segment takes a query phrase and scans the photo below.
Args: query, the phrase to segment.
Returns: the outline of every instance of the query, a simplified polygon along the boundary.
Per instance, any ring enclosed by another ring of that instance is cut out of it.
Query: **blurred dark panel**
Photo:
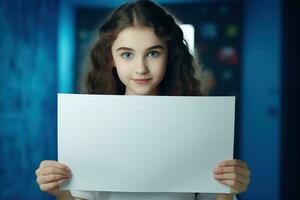
[[[238,97],[240,92],[240,80],[242,37],[243,8],[244,4],[242,1],[226,0],[228,1],[214,1],[200,2],[192,4],[174,4],[166,5],[164,6],[177,16],[182,23],[187,24],[192,24],[195,29],[195,49],[200,53],[200,60],[204,68],[205,80],[211,83],[208,87],[210,96],[225,96],[232,95]]]
[[[282,131],[282,158],[281,162],[282,172],[281,180],[282,195],[281,199],[287,200],[292,199],[296,199],[300,197],[299,183],[300,177],[299,171],[300,167],[300,105],[299,107],[300,100],[299,96],[300,88],[300,56],[300,23],[299,6],[296,5],[296,1],[286,0],[283,3],[283,66],[282,70],[283,90],[282,100],[283,104],[282,111],[283,116],[282,118],[283,122]]]

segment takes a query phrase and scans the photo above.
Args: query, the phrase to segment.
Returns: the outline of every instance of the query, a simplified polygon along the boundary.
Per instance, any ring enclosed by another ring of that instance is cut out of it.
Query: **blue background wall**
[[[38,166],[41,159],[56,159],[56,103],[57,81],[57,25],[58,1],[54,0],[35,1],[33,0],[19,1],[1,0],[0,3],[0,199],[6,200],[37,199],[47,199],[48,195],[42,194],[35,182],[35,176],[34,171]]]
[[[40,192],[36,183],[34,172],[41,160],[48,159],[56,159],[56,92],[72,92],[74,88],[73,74],[74,38],[74,14],[76,6],[80,5],[105,6],[115,6],[125,1],[112,1],[108,4],[103,1],[81,0],[71,1],[45,0],[41,1],[25,0],[14,1],[0,0],[0,7],[0,147],[0,199],[48,199],[48,196]],[[252,171],[252,181],[247,192],[239,197],[248,200],[279,199],[280,191],[279,185],[280,179],[280,141],[281,101],[280,79],[281,63],[281,0],[247,0],[245,4],[245,10],[242,75],[241,73],[242,86],[241,123],[239,157],[247,161]]]
[[[242,82],[242,101],[241,109],[242,113],[241,117],[240,154],[242,159],[247,161],[252,171],[252,179],[247,192],[242,195],[242,199],[252,200],[253,199],[267,199],[278,200],[280,193],[280,154],[281,142],[280,144],[281,132],[281,65],[282,54],[281,43],[281,28],[282,24],[281,19],[281,0],[266,0],[262,1],[256,0],[246,1],[245,11],[244,36],[243,46],[244,44],[243,66],[241,78]]]

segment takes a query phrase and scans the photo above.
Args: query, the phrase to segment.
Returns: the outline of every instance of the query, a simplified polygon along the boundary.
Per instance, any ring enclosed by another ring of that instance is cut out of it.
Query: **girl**
[[[175,22],[173,17],[160,7],[150,1],[143,0],[132,3],[127,3],[116,9],[99,30],[99,34],[100,38],[92,50],[91,54],[92,68],[88,76],[87,84],[89,93],[94,94],[147,95],[202,95],[200,91],[200,82],[194,77],[196,69],[199,67],[190,53],[183,37],[183,33],[180,28]],[[69,179],[71,170],[63,164],[56,161],[42,161],[38,169],[36,170],[37,180],[41,190],[57,197],[57,199],[70,199],[133,200],[137,199],[144,200],[165,200],[169,199],[178,200],[192,200],[197,199],[208,200],[230,200],[235,199],[234,195],[245,191],[249,183],[250,176],[250,172],[245,162],[233,159],[220,162],[212,172],[215,179],[231,188],[231,194],[202,194],[180,193],[135,193],[78,191],[64,192],[59,190],[58,186]]]

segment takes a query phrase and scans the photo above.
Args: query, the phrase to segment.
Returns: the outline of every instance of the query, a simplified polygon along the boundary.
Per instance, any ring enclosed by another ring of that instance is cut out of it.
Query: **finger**
[[[220,166],[222,167],[218,167],[214,169],[214,173],[216,174],[225,173],[229,173],[233,172],[238,173],[248,178],[251,174],[249,170],[241,167],[233,166]]]
[[[45,184],[50,182],[54,182],[62,179],[69,179],[69,176],[62,175],[52,174],[53,175],[42,176],[38,176],[37,178],[37,182],[40,184]]]
[[[38,176],[39,172],[39,168],[35,170],[35,175]]]
[[[71,171],[69,167],[63,164],[56,161],[50,160],[45,160],[41,162],[40,167],[53,167],[58,168],[64,170]]]
[[[218,166],[236,166],[244,168],[248,168],[247,164],[245,164],[247,163],[241,160],[235,159],[231,159],[233,160],[225,160],[219,163],[218,162]]]
[[[247,184],[248,180],[248,179],[241,175],[236,173],[225,173],[223,174],[215,174],[214,177],[216,179],[219,181],[220,180],[233,180],[242,184]]]
[[[47,168],[43,168],[38,170],[37,172],[37,176],[44,176],[54,174],[63,175],[68,176],[71,172],[66,171],[58,168],[48,167]]]
[[[69,179],[61,179],[61,180],[54,182],[47,183],[45,184],[41,184],[40,187],[41,191],[45,192],[55,188],[56,187],[68,180]]]

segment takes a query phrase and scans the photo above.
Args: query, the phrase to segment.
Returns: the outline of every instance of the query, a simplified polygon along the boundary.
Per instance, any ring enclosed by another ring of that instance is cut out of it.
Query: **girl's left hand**
[[[230,187],[231,189],[231,193],[237,194],[246,191],[249,183],[250,181],[250,177],[251,173],[248,168],[247,164],[243,161],[235,159],[231,159],[233,160],[227,160],[220,162],[214,170],[214,178],[219,182]]]

